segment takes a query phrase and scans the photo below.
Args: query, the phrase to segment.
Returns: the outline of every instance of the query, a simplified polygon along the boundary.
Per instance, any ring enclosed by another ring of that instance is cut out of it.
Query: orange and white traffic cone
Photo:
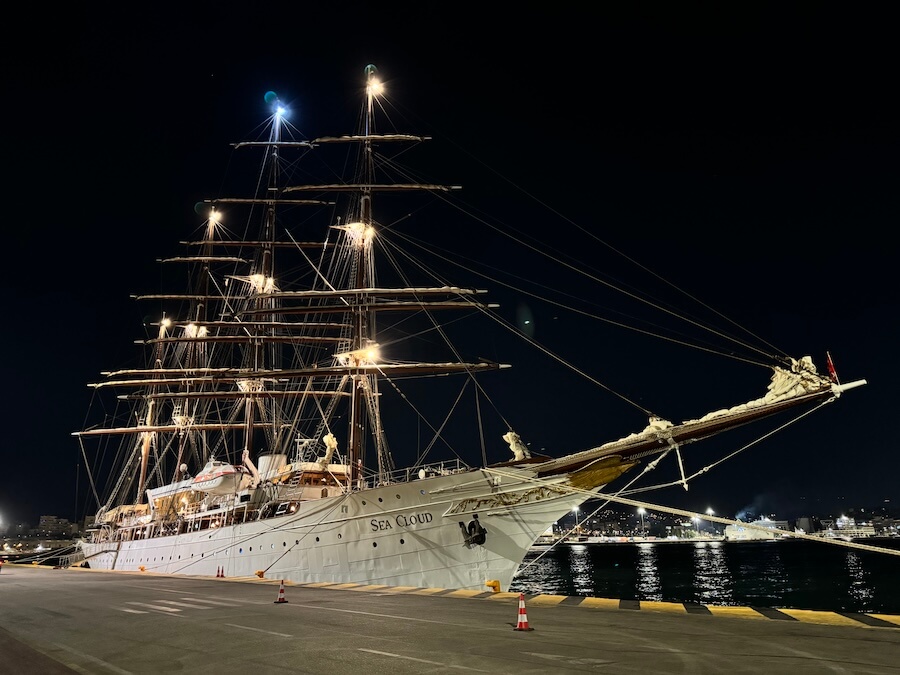
[[[222,575],[221,567],[217,567],[217,569],[216,578],[220,578]]]
[[[288,602],[285,597],[284,581],[282,579],[280,586],[279,592],[276,601],[274,601],[275,604],[284,603]]]
[[[525,605],[525,598],[524,593],[520,593],[518,607],[518,621],[514,630],[519,631],[530,631],[534,628],[529,628]]]

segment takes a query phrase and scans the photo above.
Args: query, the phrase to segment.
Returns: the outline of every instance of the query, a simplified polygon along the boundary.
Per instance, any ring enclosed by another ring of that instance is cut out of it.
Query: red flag
[[[839,383],[838,377],[831,358],[830,352],[826,352],[827,362],[827,367],[831,378],[835,383]]]

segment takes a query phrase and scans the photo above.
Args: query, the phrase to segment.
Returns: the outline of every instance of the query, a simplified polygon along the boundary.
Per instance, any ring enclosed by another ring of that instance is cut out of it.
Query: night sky
[[[230,143],[246,138],[267,114],[263,94],[273,89],[296,110],[295,123],[309,138],[351,132],[365,64],[376,63],[397,102],[397,126],[435,137],[429,152],[449,158],[434,166],[437,182],[463,184],[468,203],[581,266],[623,284],[629,266],[608,257],[611,246],[718,312],[777,350],[795,356],[811,355],[822,371],[829,350],[842,380],[868,379],[869,384],[753,449],[690,488],[663,491],[649,501],[735,516],[750,506],[779,515],[823,514],[849,506],[871,507],[900,499],[896,440],[898,297],[895,276],[898,166],[897,45],[891,20],[877,8],[823,3],[660,3],[610,3],[587,9],[484,11],[485,4],[435,3],[384,6],[348,3],[309,12],[304,3],[196,3],[191,10],[146,8],[139,17],[119,4],[91,3],[19,21],[26,46],[6,58],[4,86],[7,297],[11,303],[3,339],[7,365],[0,520],[34,522],[45,513],[73,519],[94,511],[74,431],[89,423],[90,381],[133,358],[143,316],[129,294],[156,291],[157,259],[173,253],[198,223],[193,204],[218,192]],[[679,355],[677,349],[595,321],[563,317],[562,310],[501,287],[501,312],[513,323],[531,317],[534,336],[611,388],[674,422],[764,395],[769,373],[732,374],[733,362]],[[502,338],[481,355],[513,364],[514,383],[499,400],[525,440],[556,456],[638,432],[647,420],[612,395],[515,348],[501,354]],[[549,286],[563,285],[595,310],[620,308],[596,285],[541,259],[487,228],[451,225],[435,234],[473,258]],[[458,284],[491,287],[483,280],[458,279]],[[496,462],[509,454],[494,438]],[[660,279],[645,274],[641,282],[663,288]]]

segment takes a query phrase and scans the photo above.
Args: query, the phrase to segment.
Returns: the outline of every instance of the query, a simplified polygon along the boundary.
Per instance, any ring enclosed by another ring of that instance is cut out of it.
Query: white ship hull
[[[266,519],[225,526],[212,526],[181,534],[126,541],[83,542],[81,546],[89,567],[97,569],[214,576],[221,570],[228,577],[254,576],[261,572],[264,577],[297,582],[363,583],[384,585],[486,590],[486,582],[496,580],[506,590],[529,547],[549,526],[586,499],[584,493],[561,486],[562,480],[532,482],[530,472],[520,472],[524,480],[512,484],[509,469],[498,479],[488,469],[381,487],[340,496],[301,502],[295,512]],[[476,519],[486,531],[484,544],[466,544],[463,529]],[[209,524],[216,522],[217,512],[203,514]]]

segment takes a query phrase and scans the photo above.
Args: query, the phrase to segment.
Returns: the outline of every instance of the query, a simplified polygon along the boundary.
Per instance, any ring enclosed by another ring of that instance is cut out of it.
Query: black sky
[[[78,444],[69,434],[82,426],[98,373],[130,359],[142,316],[127,296],[152,287],[155,262],[196,225],[191,205],[217,191],[229,143],[240,139],[262,119],[264,91],[275,90],[300,113],[298,124],[310,137],[347,132],[335,123],[335,110],[351,110],[365,64],[376,63],[416,125],[425,120],[436,140],[470,151],[520,191],[521,203],[471,184],[484,168],[453,164],[445,180],[464,184],[479,204],[506,210],[528,233],[554,233],[553,211],[581,225],[795,356],[811,353],[821,367],[829,349],[844,380],[866,378],[870,382],[780,441],[764,446],[683,500],[700,511],[717,499],[724,513],[763,500],[777,510],[802,510],[809,504],[875,505],[900,498],[895,434],[898,315],[896,261],[898,110],[894,97],[898,52],[889,14],[878,6],[817,3],[603,3],[583,8],[488,10],[484,3],[343,4],[311,10],[302,3],[266,3],[195,3],[188,9],[154,5],[137,12],[120,4],[99,3],[19,17],[23,48],[5,47],[4,86],[7,295],[11,304],[4,337],[7,371],[0,519],[33,521],[46,513],[71,518],[91,510]],[[551,415],[539,443],[550,442],[563,427],[593,427],[602,442],[639,430],[581,396]],[[653,390],[670,390],[680,403],[680,378],[691,377],[674,361],[664,361],[649,391],[627,390],[648,405],[667,405]],[[563,398],[544,380],[534,394]],[[604,344],[597,356],[618,360],[623,354]],[[572,343],[590,344],[590,337],[573,327]],[[545,273],[523,265],[525,274]]]

